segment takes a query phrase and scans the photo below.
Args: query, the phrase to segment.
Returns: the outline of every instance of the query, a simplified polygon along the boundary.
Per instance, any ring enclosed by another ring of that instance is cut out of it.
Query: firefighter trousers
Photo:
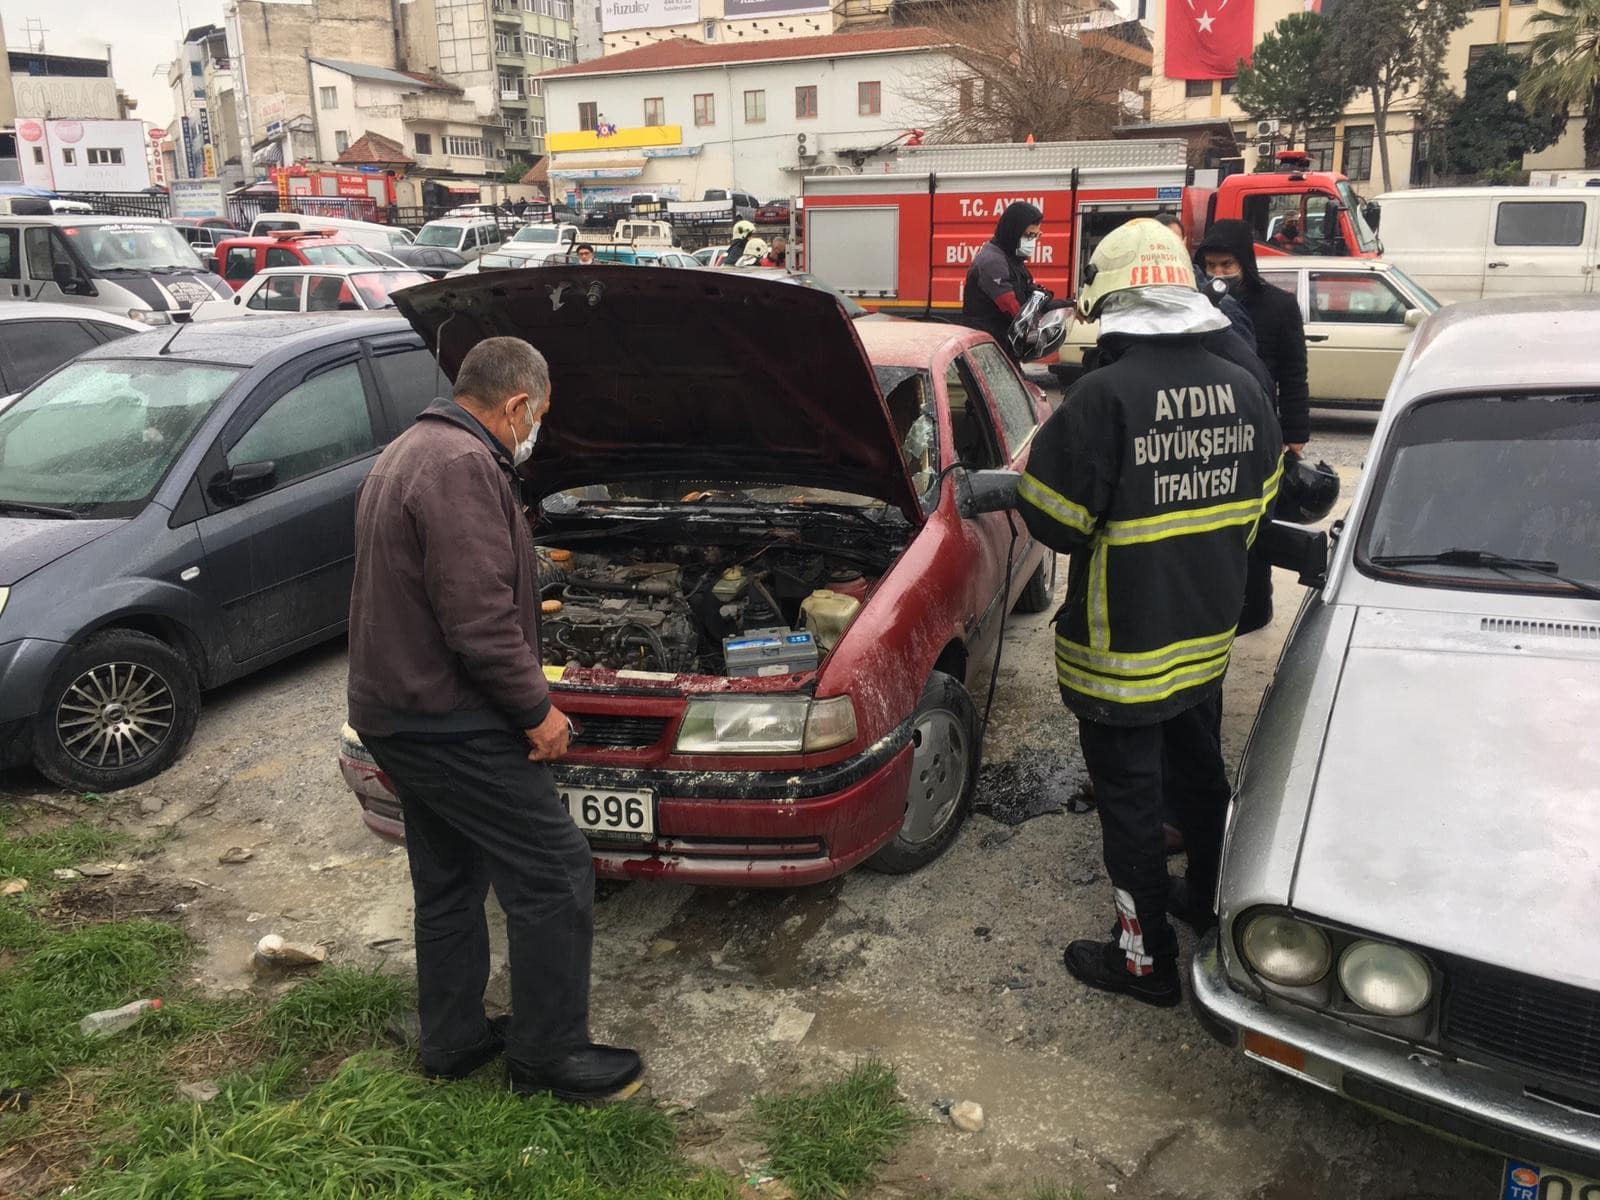
[[[1114,890],[1122,946],[1130,973],[1149,974],[1157,963],[1174,961],[1179,946],[1167,916],[1169,889],[1162,824],[1164,808],[1183,831],[1188,857],[1187,878],[1193,895],[1209,903],[1215,889],[1231,790],[1220,747],[1221,690],[1210,698],[1162,722],[1143,726],[1112,726],[1079,718],[1080,744],[1093,786],[1102,828],[1104,863]]]

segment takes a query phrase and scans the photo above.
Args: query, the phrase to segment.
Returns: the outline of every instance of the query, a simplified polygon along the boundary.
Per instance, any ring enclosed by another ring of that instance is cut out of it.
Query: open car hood
[[[532,343],[550,361],[553,403],[527,471],[538,497],[591,484],[670,478],[684,482],[770,484],[825,488],[884,500],[918,524],[923,519],[888,412],[865,351],[838,300],[821,290],[715,272],[607,265],[572,265],[457,277],[406,289],[394,297],[399,309],[435,350],[444,372],[453,379],[465,354],[486,337],[514,336]]]

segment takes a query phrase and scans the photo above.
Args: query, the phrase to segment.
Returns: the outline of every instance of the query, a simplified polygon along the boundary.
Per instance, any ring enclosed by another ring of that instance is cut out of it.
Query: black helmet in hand
[[[1328,515],[1338,498],[1340,487],[1339,477],[1326,462],[1319,462],[1313,466],[1293,452],[1286,452],[1283,461],[1283,470],[1272,518],[1278,520],[1299,525],[1314,524]]]

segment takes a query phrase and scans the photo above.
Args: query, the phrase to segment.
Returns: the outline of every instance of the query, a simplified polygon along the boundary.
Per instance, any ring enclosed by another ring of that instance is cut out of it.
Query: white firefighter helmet
[[[754,233],[755,227],[751,220],[743,219],[735,223],[732,230],[732,234],[735,239],[742,237],[747,237]]]
[[[1180,286],[1194,289],[1196,285],[1193,266],[1182,240],[1167,227],[1154,219],[1137,217],[1113,229],[1097,246],[1085,271],[1085,282],[1077,297],[1078,311],[1085,320],[1097,320],[1102,302],[1111,294],[1144,288]]]
[[[770,248],[767,242],[757,237],[751,237],[746,242],[743,253],[737,265],[742,266],[759,265],[769,252]]]

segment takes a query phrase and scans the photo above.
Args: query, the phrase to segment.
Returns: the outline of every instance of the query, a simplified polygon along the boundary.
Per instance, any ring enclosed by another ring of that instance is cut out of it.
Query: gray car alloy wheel
[[[100,663],[83,672],[65,689],[55,711],[55,729],[62,747],[74,760],[95,768],[118,768],[135,764],[159,750],[173,730],[174,698],[171,686],[160,674],[145,664],[126,662]]]
[[[906,814],[899,836],[903,843],[914,846],[928,842],[943,832],[953,812],[961,801],[967,782],[970,747],[967,729],[957,715],[943,708],[934,708],[919,715],[912,734],[913,756]]]

